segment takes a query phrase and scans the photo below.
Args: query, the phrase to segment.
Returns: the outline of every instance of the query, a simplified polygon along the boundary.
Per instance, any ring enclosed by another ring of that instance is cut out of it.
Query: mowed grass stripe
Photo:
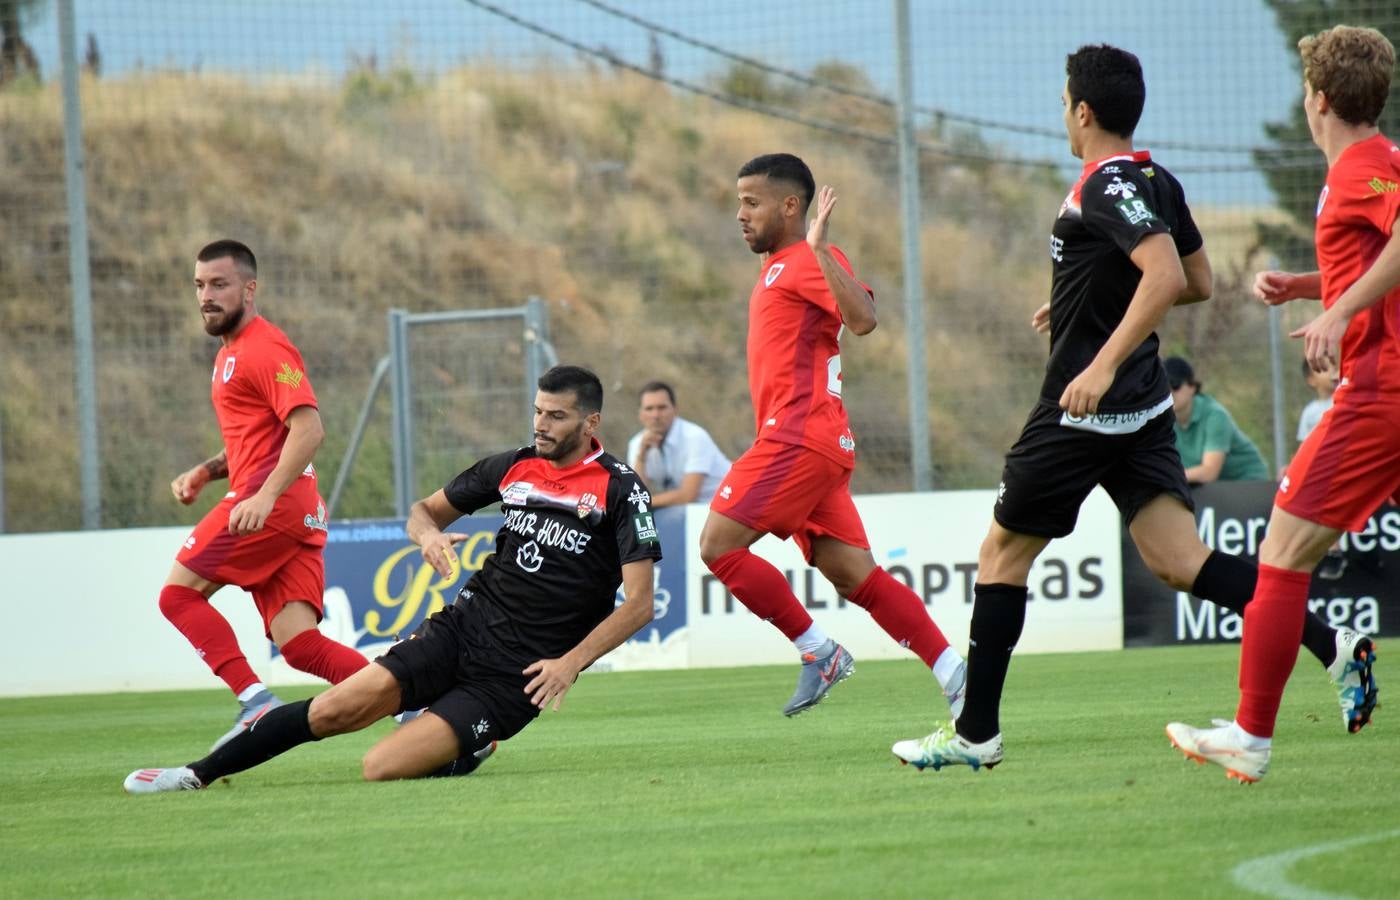
[[[943,712],[935,684],[917,662],[866,662],[817,709],[789,721],[778,713],[795,680],[795,666],[583,676],[559,714],[546,713],[473,776],[445,781],[364,784],[358,759],[391,725],[306,746],[200,793],[128,798],[120,780],[135,767],[178,765],[203,754],[233,713],[231,700],[219,690],[0,700],[0,896],[569,896],[893,897],[969,893],[997,896],[1238,896],[1229,874],[1243,860],[1400,826],[1400,750],[1384,709],[1361,735],[1345,734],[1330,686],[1314,660],[1302,655],[1282,709],[1272,773],[1257,787],[1228,783],[1220,769],[1196,767],[1169,748],[1161,727],[1172,718],[1201,723],[1234,710],[1236,647],[1193,647],[1016,658],[1002,714],[1007,760],[993,772],[917,772],[894,762],[888,744],[928,731]],[[1400,884],[1400,841],[1383,838],[1345,864],[1315,857],[1297,865],[1300,886],[1363,897],[1394,897]],[[1377,672],[1385,699],[1385,648]]]

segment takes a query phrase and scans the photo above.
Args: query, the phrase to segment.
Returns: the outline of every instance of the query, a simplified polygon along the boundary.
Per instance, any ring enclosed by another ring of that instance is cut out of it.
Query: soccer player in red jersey
[[[1302,274],[1268,271],[1257,274],[1253,292],[1270,306],[1296,299],[1322,299],[1323,312],[1290,336],[1303,338],[1307,361],[1319,372],[1336,362],[1341,374],[1333,406],[1305,440],[1280,483],[1260,557],[1260,568],[1254,598],[1246,608],[1239,674],[1240,701],[1232,724],[1204,730],[1173,722],[1166,727],[1172,742],[1192,758],[1222,765],[1230,778],[1253,783],[1267,772],[1274,729],[1283,689],[1294,666],[1312,571],[1343,531],[1358,531],[1377,507],[1400,488],[1400,237],[1394,226],[1400,209],[1400,149],[1376,127],[1388,96],[1395,62],[1394,46],[1377,30],[1340,25],[1299,40],[1304,76],[1304,109],[1314,141],[1326,156],[1329,171],[1318,202],[1314,245],[1320,270]],[[1353,732],[1365,724],[1376,702],[1372,641],[1356,641],[1347,669],[1355,696],[1350,726]]]
[[[750,297],[747,354],[750,389],[756,417],[756,442],[734,464],[715,495],[699,540],[702,560],[735,597],[756,615],[777,627],[797,647],[802,663],[796,690],[782,712],[789,717],[812,707],[855,669],[851,655],[815,624],[776,567],[748,550],[765,533],[795,540],[806,557],[847,599],[867,610],[884,631],[930,666],[951,706],[961,705],[963,661],[939,630],[914,592],[876,565],[848,487],[855,460],[855,443],[841,399],[840,334],[848,329],[861,336],[877,326],[872,293],[854,275],[845,254],[827,242],[827,225],[837,199],[831,188],[823,186],[810,227],[805,220],[816,191],[814,178],[803,160],[789,154],[769,154],[751,160],[738,171],[738,223],[751,250],[762,257],[761,273]]]
[[[317,489],[312,459],[324,436],[316,399],[299,352],[286,335],[256,312],[256,261],[251,249],[236,241],[220,240],[203,247],[196,259],[194,285],[206,332],[222,340],[213,369],[211,396],[225,446],[216,456],[176,477],[170,487],[180,503],[191,504],[208,482],[227,477],[231,488],[184,542],[159,597],[160,610],[191,643],[201,658],[232,690],[241,704],[233,728],[216,742],[216,748],[280,702],[251,669],[226,619],[207,601],[225,584],[235,584],[251,592],[268,634],[291,666],[338,684],[367,663],[363,655],[320,634],[324,578],[323,549],[327,536],[326,510]]]

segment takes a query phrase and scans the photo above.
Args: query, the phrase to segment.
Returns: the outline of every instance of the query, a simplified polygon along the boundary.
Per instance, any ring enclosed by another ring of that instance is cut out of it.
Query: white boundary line
[[[1388,831],[1290,850],[1241,862],[1232,870],[1231,876],[1235,884],[1249,891],[1286,900],[1348,900],[1355,895],[1322,892],[1295,885],[1288,880],[1287,871],[1293,864],[1311,857],[1400,836],[1400,827]]]

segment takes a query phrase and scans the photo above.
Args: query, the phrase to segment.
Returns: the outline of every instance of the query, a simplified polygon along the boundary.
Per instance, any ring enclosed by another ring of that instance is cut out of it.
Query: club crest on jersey
[[[1316,208],[1315,216],[1320,216],[1328,197],[1330,186],[1326,185],[1325,184],[1319,196]]]
[[[232,355],[226,358],[222,375],[222,379],[223,383],[228,383],[234,372],[236,359]]]
[[[772,285],[785,268],[785,263],[778,263],[771,266],[767,271],[764,278],[765,283],[765,287]]]
[[[502,493],[502,502],[506,504],[524,506],[533,487],[533,483],[516,481],[508,485]]]
[[[579,500],[576,508],[579,518],[585,518],[596,508],[598,501],[597,496],[591,493],[583,493]]]

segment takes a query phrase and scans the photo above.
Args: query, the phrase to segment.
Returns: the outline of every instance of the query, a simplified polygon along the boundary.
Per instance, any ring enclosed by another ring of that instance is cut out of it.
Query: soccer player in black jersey
[[[1154,331],[1171,306],[1210,298],[1212,270],[1179,182],[1145,151],[1135,151],[1131,139],[1144,105],[1145,89],[1140,63],[1133,54],[1107,45],[1084,46],[1067,58],[1063,116],[1072,154],[1086,162],[1054,221],[1049,247],[1053,266],[1051,300],[1032,316],[1033,328],[1050,333],[1050,356],[1038,401],[1006,459],[992,524],[980,550],[970,635],[965,704],[960,715],[924,738],[895,743],[895,756],[920,768],[957,764],[991,768],[1003,759],[998,709],[1010,657],[1025,622],[1028,571],[1050,540],[1072,532],[1080,505],[1094,487],[1101,484],[1118,508],[1146,565],[1167,584],[1239,612],[1252,596],[1258,570],[1250,561],[1205,548],[1196,531],[1191,494],[1174,440],[1172,402]],[[1313,615],[1302,640],[1325,666],[1336,659],[1337,634]]]
[[[198,789],[223,776],[253,767],[299,744],[360,729],[400,710],[427,709],[372,747],[363,762],[363,776],[370,781],[468,773],[491,753],[496,744],[523,729],[550,703],[556,711],[580,671],[653,620],[653,564],[662,557],[647,488],[630,468],[606,452],[593,436],[601,423],[602,386],[592,371],[560,365],[539,379],[535,405],[533,445],[482,459],[432,495],[414,504],[407,524],[408,536],[420,546],[424,561],[445,577],[455,566],[453,546],[469,536],[441,530],[465,514],[499,501],[506,517],[492,554],[463,588],[455,602],[429,618],[412,636],[348,679],[316,697],[269,710],[256,723],[205,758],[178,768],[137,770],[125,780],[131,794]],[[619,583],[624,587],[625,602],[614,604]]]

